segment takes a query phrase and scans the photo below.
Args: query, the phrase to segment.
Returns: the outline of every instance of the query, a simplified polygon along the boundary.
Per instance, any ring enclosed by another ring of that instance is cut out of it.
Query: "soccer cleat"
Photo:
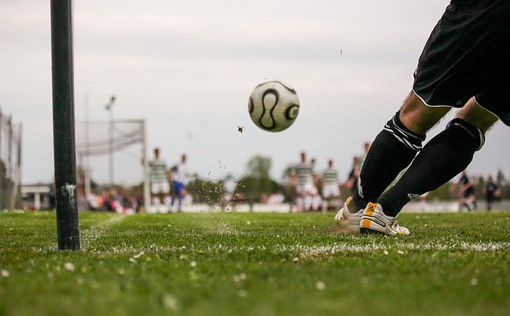
[[[362,233],[379,233],[392,236],[403,235],[408,235],[411,233],[407,228],[399,226],[397,221],[397,217],[393,217],[385,215],[380,204],[374,203],[368,203],[368,204],[364,211],[359,223],[360,231]]]
[[[334,218],[339,232],[350,233],[359,233],[359,224],[361,216],[362,216],[363,210],[361,210],[355,213],[351,213],[348,207],[352,200],[352,197],[348,197],[342,208],[337,212]]]

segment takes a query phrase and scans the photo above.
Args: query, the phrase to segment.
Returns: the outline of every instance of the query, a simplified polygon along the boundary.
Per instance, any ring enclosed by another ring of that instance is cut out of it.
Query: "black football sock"
[[[356,207],[361,208],[365,208],[368,202],[375,202],[386,188],[391,184],[402,170],[409,165],[417,153],[421,148],[422,141],[425,139],[425,135],[419,135],[411,131],[402,124],[399,118],[400,110],[392,119],[387,122],[383,129],[374,140],[366,157],[363,164],[358,181],[358,188],[359,198],[354,200],[362,201]]]
[[[378,201],[381,205],[385,214],[389,216],[396,216],[407,202],[414,198],[437,188],[447,182],[466,168],[472,160],[474,153],[481,148],[484,142],[484,135],[482,131],[473,125],[461,119],[458,118],[453,120],[447,125],[446,129],[435,137],[428,143],[424,147],[407,170],[394,186],[382,194]]]

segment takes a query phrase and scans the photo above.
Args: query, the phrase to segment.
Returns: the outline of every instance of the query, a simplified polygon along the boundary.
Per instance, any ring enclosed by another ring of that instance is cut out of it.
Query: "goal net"
[[[11,116],[7,116],[0,111],[0,209],[12,209],[19,206],[20,197],[19,194],[20,192],[19,187],[21,180],[21,160],[22,138],[22,125],[14,123]]]
[[[78,178],[77,192],[81,208],[94,204],[96,199],[102,195],[114,193],[126,198],[138,198],[139,204],[148,205],[150,198],[148,178],[146,152],[146,129],[145,120],[116,120],[112,121],[77,121],[75,125]]]

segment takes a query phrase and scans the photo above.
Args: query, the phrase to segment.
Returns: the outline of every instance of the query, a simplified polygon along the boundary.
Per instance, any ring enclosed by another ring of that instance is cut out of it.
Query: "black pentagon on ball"
[[[287,119],[288,120],[292,120],[296,119],[297,116],[299,111],[299,105],[295,104],[292,104],[287,108],[285,112],[285,116]]]
[[[263,105],[262,109],[262,113],[259,119],[259,122],[260,126],[268,130],[276,129],[277,125],[273,113],[276,107],[278,106],[280,97],[279,96],[278,90],[270,88],[272,89],[268,89],[263,93],[262,97],[262,101],[261,99]],[[263,119],[265,114],[266,114],[266,110],[265,97],[268,95],[273,95],[275,98],[275,102],[271,107],[269,111],[269,115],[271,120],[271,125],[268,126],[263,123]]]

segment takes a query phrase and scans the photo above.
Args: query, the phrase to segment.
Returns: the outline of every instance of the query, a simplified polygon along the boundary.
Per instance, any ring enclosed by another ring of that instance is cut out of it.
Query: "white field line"
[[[90,248],[90,244],[96,240],[102,238],[110,228],[112,225],[117,224],[123,221],[128,215],[123,215],[117,214],[113,216],[95,225],[94,225],[87,229],[85,229],[81,232],[82,250],[86,250]]]
[[[219,244],[203,247],[188,247],[184,246],[180,247],[170,246],[147,245],[147,247],[114,247],[108,250],[103,250],[87,249],[91,253],[127,255],[144,251],[146,253],[160,253],[164,252],[177,253],[186,253],[198,251],[205,253],[241,253],[262,252],[280,255],[285,255],[294,254],[306,256],[329,256],[342,253],[365,253],[386,251],[402,254],[408,251],[460,251],[483,252],[495,252],[510,249],[510,242],[469,242],[431,243],[419,244],[402,242],[398,242],[390,245],[380,244],[372,244],[358,245],[350,243],[338,243],[331,245],[316,245],[312,246],[304,245],[286,245],[276,244],[265,246],[232,246]]]

